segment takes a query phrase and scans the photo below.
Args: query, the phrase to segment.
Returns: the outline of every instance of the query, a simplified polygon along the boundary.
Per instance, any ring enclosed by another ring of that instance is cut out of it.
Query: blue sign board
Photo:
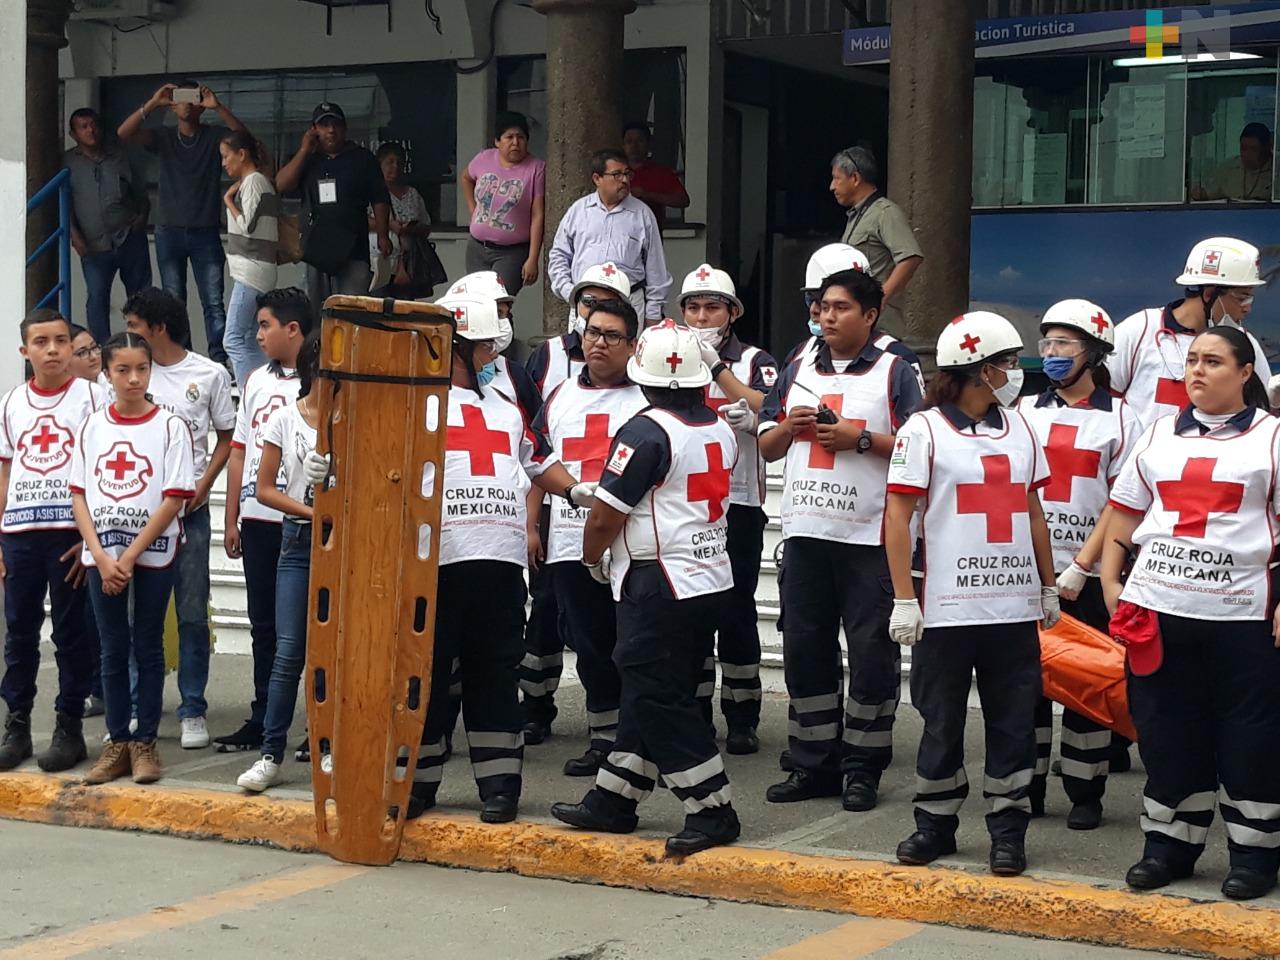
[[[1177,28],[1178,40],[1165,42],[1168,55],[1224,53],[1234,46],[1280,42],[1280,2],[1257,2],[1085,14],[1010,18],[979,21],[975,32],[975,55],[980,58],[1087,53],[1102,51],[1131,51],[1133,56],[1144,56],[1146,34],[1152,29]],[[845,30],[843,37],[843,63],[847,66],[888,63],[891,48],[890,27]],[[1143,37],[1136,37],[1134,28],[1140,28]]]

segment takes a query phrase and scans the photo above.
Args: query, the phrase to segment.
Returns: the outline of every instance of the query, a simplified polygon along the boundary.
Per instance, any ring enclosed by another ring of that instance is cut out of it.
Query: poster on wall
[[[1118,89],[1118,159],[1123,160],[1158,159],[1165,157],[1165,125],[1166,95],[1163,83],[1149,84],[1132,84]]]

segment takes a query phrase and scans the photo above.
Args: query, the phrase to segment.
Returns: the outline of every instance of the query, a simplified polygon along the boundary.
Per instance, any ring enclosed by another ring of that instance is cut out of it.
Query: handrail
[[[27,258],[26,265],[29,269],[56,244],[59,254],[57,283],[41,299],[35,306],[39,308],[46,307],[57,298],[60,312],[66,319],[71,320],[71,200],[70,170],[63,168],[27,201],[28,216],[56,196],[58,207],[58,226],[55,231],[45,238]]]

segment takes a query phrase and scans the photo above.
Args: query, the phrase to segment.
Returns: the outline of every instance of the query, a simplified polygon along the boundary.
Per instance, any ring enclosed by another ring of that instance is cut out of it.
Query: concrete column
[[[888,193],[903,208],[920,241],[926,259],[906,290],[902,305],[906,320],[908,342],[931,364],[939,331],[951,319],[968,308],[969,294],[975,13],[973,3],[938,3],[934,0],[894,0],[892,11],[893,52],[890,63],[890,83]]]
[[[63,150],[63,137],[59,101],[59,50],[67,44],[65,28],[72,5],[71,0],[27,0],[26,69],[26,116],[31,119],[26,131],[26,152],[27,174],[25,195],[30,196],[60,169]],[[33,306],[57,281],[58,263],[56,253],[50,252],[28,271],[26,285],[28,306]],[[32,249],[57,227],[57,209],[54,203],[32,214],[27,223],[28,250]],[[5,6],[18,6],[10,0]]]
[[[23,361],[18,352],[17,326],[26,309],[25,278],[25,227],[26,169],[26,104],[23,97],[0,97],[0,222],[7,226],[0,234],[0,316],[3,320],[5,333],[0,343],[0,391],[4,391],[22,381]],[[12,91],[25,83],[27,41],[25,0],[0,0],[0,85]]]
[[[636,9],[636,0],[533,0],[534,9],[547,17],[547,107],[548,139],[546,162],[546,251],[549,247],[566,208],[591,189],[589,173],[590,156],[595,150],[620,146],[620,98],[625,16]],[[549,283],[544,285],[543,331],[547,336],[562,332],[567,314],[566,306],[552,294]]]

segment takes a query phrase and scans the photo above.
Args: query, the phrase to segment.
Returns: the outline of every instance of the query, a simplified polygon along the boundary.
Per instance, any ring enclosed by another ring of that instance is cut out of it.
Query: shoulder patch
[[[778,371],[776,367],[772,365],[762,365],[759,371],[763,382],[766,387],[773,387],[777,381],[778,375]]]
[[[635,451],[632,446],[619,442],[605,467],[606,471],[619,475],[623,473]]]
[[[907,465],[907,455],[910,437],[898,436],[895,440],[893,451],[890,461],[890,465],[903,466]]]

